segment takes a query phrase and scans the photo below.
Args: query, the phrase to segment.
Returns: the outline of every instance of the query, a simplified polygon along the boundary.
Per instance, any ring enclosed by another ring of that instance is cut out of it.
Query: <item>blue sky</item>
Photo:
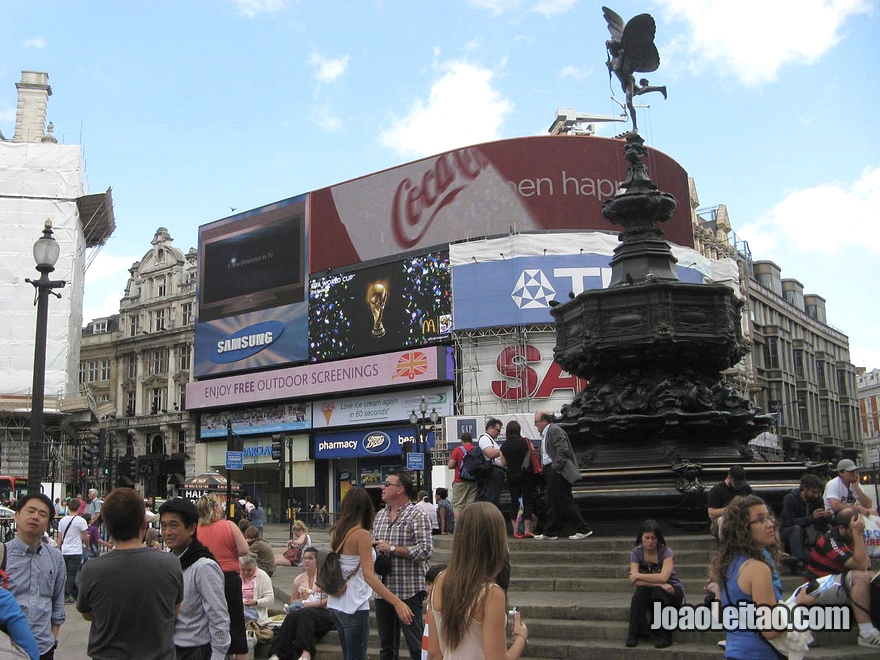
[[[83,144],[91,193],[112,186],[118,229],[88,269],[85,318],[117,312],[130,265],[145,254],[156,228],[165,226],[183,251],[197,244],[197,226],[248,209],[448,149],[489,140],[546,133],[560,106],[609,116],[619,111],[610,95],[623,99],[616,82],[609,85],[604,45],[608,35],[599,3],[576,0],[323,0],[211,0],[146,3],[96,2],[85,3],[5,0],[0,25],[0,132],[13,135],[17,82],[23,69],[49,72],[53,92],[48,115],[61,142]],[[661,67],[649,79],[669,87],[669,99],[644,95],[638,123],[648,144],[674,157],[695,180],[702,207],[726,203],[735,232],[749,242],[754,259],[771,259],[790,277],[827,299],[828,322],[849,335],[855,365],[880,368],[877,258],[880,251],[880,158],[877,117],[880,10],[877,0],[618,0],[610,6],[625,19],[646,11],[655,16]],[[610,124],[606,136],[622,131],[621,124]]]

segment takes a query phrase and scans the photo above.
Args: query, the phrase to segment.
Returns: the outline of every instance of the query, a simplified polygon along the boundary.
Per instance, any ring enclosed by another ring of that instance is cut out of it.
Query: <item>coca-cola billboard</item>
[[[445,244],[467,238],[541,230],[616,230],[601,214],[602,204],[616,193],[617,183],[625,179],[627,163],[623,157],[621,140],[594,137],[540,136],[512,139],[478,145],[441,154],[313,192],[311,198],[310,273],[396,254],[406,251]],[[651,149],[646,160],[651,176],[661,190],[672,193],[680,203],[671,219],[662,226],[668,239],[682,246],[693,246],[686,172],[670,157]]]

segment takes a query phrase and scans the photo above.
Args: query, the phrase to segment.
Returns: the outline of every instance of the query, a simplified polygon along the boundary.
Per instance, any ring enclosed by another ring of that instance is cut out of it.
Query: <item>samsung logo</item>
[[[385,433],[380,431],[371,433],[365,436],[362,441],[363,449],[369,453],[378,454],[383,453],[389,449],[391,445],[391,438]]]
[[[216,363],[230,363],[250,357],[258,353],[274,343],[282,334],[285,327],[283,323],[276,321],[266,321],[244,328],[229,336],[216,342],[212,361]]]

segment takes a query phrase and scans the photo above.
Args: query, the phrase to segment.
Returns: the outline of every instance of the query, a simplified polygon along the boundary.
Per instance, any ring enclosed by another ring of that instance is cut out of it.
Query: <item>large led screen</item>
[[[309,285],[309,360],[323,361],[427,345],[443,341],[451,331],[451,287],[448,251],[441,251],[410,257],[402,260],[360,269],[312,276]]]

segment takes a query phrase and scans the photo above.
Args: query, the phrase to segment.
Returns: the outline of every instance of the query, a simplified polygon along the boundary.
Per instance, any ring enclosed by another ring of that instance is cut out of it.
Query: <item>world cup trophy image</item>
[[[380,338],[387,334],[383,324],[383,317],[385,308],[388,298],[388,291],[386,282],[381,280],[372,283],[368,286],[366,299],[372,313],[374,321],[372,332],[373,337]]]

